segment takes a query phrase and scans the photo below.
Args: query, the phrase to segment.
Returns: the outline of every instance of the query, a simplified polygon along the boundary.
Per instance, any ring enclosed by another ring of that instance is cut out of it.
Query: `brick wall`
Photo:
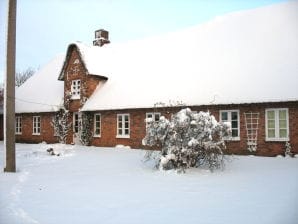
[[[285,153],[285,142],[281,141],[266,141],[265,136],[265,110],[268,108],[288,108],[289,116],[289,129],[290,141],[293,152],[298,153],[298,102],[286,102],[282,103],[263,103],[232,105],[221,105],[199,106],[189,107],[194,111],[210,111],[218,121],[219,119],[219,110],[239,110],[240,120],[240,141],[227,141],[228,154],[254,155],[267,156],[274,156]],[[170,118],[171,114],[178,112],[182,107],[177,107],[175,108],[143,109],[117,110],[92,112],[101,114],[101,137],[93,137],[91,145],[106,147],[113,147],[119,144],[127,145],[133,148],[149,148],[142,146],[142,140],[145,135],[145,123],[146,113],[159,112],[165,117]],[[15,135],[18,142],[37,143],[44,141],[48,143],[52,143],[57,142],[57,137],[54,136],[54,130],[51,124],[52,117],[55,113],[38,113],[34,114],[20,114],[16,116],[22,116],[22,134]],[[248,152],[246,139],[247,141],[244,113],[247,112],[258,112],[259,116],[258,147],[256,152]],[[130,114],[130,138],[117,138],[117,114]],[[41,116],[41,131],[40,135],[33,135],[33,116]],[[68,144],[73,143],[73,133],[71,128],[67,140]],[[68,122],[72,122],[72,117],[71,115]]]
[[[35,113],[33,114],[27,113],[25,114],[18,114],[15,116],[21,116],[22,120],[22,133],[20,134],[16,134],[16,140],[17,142],[30,143],[39,143],[44,141],[48,143],[54,143],[58,142],[57,137],[54,136],[54,129],[51,124],[52,118],[54,115],[54,113]],[[34,135],[33,132],[33,116],[40,116],[41,120],[40,119],[41,123],[40,135]]]
[[[267,156],[274,156],[285,153],[285,142],[281,141],[266,141],[265,128],[265,110],[268,108],[288,108],[289,114],[289,127],[290,141],[293,152],[298,153],[298,102],[285,102],[283,103],[261,103],[233,105],[219,105],[201,106],[189,107],[193,110],[198,111],[209,111],[214,115],[217,120],[219,120],[219,110],[239,110],[240,122],[240,140],[234,141],[231,140],[227,142],[228,153],[231,154],[254,155]],[[98,111],[101,115],[101,137],[93,137],[92,145],[108,147],[113,147],[118,144],[128,145],[134,148],[144,148],[141,143],[143,138],[145,135],[145,125],[144,120],[147,113],[156,111],[169,118],[173,112],[174,114],[182,108],[160,108],[159,110],[153,109],[138,109],[126,110],[104,111]],[[256,152],[251,152],[247,150],[247,139],[244,112],[259,112],[259,125],[257,147],[258,147]],[[117,132],[117,114],[121,114],[126,113],[130,114],[130,138],[116,138]]]

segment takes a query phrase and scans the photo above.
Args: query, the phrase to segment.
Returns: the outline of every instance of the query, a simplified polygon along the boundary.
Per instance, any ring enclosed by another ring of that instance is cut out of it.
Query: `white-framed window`
[[[274,108],[272,109],[267,109],[265,110],[266,128],[266,141],[289,141],[289,120],[288,109],[286,108]]]
[[[130,138],[130,115],[128,114],[117,114],[117,138]]]
[[[240,140],[240,123],[239,110],[220,110],[220,121],[223,122],[230,122],[231,126],[232,136],[231,140]]]
[[[149,112],[151,113],[146,113],[146,119],[151,118],[152,118],[153,121],[159,121],[160,119],[161,113],[155,112]]]
[[[96,137],[100,137],[101,135],[101,115],[100,113],[96,113],[95,115],[94,113],[94,136]]]
[[[20,116],[16,116],[15,121],[15,134],[22,134],[22,117]]]
[[[40,135],[41,131],[41,117],[39,116],[33,116],[33,135]]]
[[[80,99],[81,85],[81,80],[79,79],[75,80],[72,80],[71,83],[71,99]]]

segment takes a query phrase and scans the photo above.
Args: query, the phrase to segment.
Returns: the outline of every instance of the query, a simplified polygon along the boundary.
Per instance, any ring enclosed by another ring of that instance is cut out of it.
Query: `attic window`
[[[77,79],[79,80],[72,80],[71,89],[71,95],[72,93],[71,99],[80,99],[80,94],[81,84],[81,80]]]

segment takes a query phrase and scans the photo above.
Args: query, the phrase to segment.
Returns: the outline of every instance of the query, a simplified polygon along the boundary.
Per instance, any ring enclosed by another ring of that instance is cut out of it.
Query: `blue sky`
[[[65,52],[69,43],[77,40],[91,44],[94,37],[94,30],[104,28],[110,32],[110,39],[112,43],[138,39],[163,33],[174,31],[187,27],[193,26],[218,16],[229,12],[254,8],[284,1],[286,0],[85,0],[18,0],[17,25],[17,47],[16,70],[22,71],[29,67],[36,68],[42,66],[54,57],[58,53]],[[7,0],[0,0],[0,82],[2,81],[5,70],[5,46],[6,32]]]

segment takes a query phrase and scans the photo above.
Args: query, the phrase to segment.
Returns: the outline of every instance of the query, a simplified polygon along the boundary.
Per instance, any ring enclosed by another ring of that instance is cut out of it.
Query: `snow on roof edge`
[[[165,104],[165,106],[161,106],[155,107],[154,105],[150,106],[144,106],[140,107],[130,106],[124,107],[118,106],[120,107],[105,107],[93,109],[84,109],[84,105],[80,110],[80,112],[87,112],[98,111],[117,110],[135,110],[144,109],[163,108],[169,108],[188,107],[196,107],[211,106],[215,106],[234,105],[239,105],[258,104],[262,104],[281,103],[292,103],[297,102],[298,104],[298,98],[293,98],[289,99],[281,100],[275,99],[264,101],[257,101],[251,100],[253,101],[233,102],[226,102],[212,103],[192,104],[185,104],[173,105]]]

